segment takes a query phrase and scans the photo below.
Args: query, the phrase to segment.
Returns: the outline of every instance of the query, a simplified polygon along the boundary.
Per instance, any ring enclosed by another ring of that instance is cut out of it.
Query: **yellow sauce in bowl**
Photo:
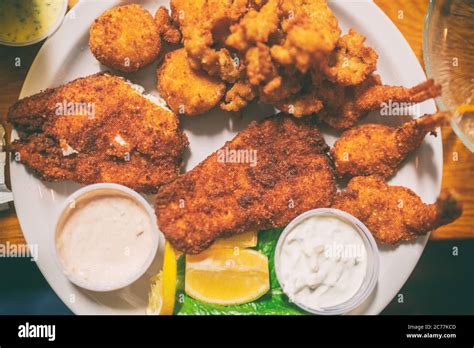
[[[0,43],[19,45],[33,43],[39,41],[44,38],[58,21],[60,16],[64,15],[65,11],[65,1],[61,0],[0,0]]]

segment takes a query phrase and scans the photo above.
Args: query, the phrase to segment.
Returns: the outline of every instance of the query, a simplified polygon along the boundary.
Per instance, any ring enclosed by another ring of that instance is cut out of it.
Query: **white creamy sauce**
[[[336,217],[328,216],[315,216],[308,218],[297,225],[289,232],[282,244],[278,261],[280,272],[279,276],[282,287],[291,300],[308,308],[321,309],[337,305],[349,300],[358,291],[366,275],[367,261],[367,252],[363,240],[353,226]]]
[[[56,247],[58,255],[66,271],[82,284],[105,289],[112,288],[129,280],[145,263],[149,257],[152,247],[152,224],[146,210],[133,199],[125,196],[108,193],[80,199],[69,210],[66,214],[56,236]]]

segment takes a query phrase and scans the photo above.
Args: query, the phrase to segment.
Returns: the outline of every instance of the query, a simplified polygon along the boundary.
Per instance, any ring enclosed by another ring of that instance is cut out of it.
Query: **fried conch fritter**
[[[124,72],[132,72],[140,69],[155,60],[160,52],[161,44],[160,31],[152,15],[142,7],[132,3],[131,5],[119,6],[106,11],[95,20],[90,29],[89,46],[94,56],[103,64],[114,69]]]
[[[381,177],[376,176],[356,177],[349,181],[346,191],[337,194],[331,207],[345,211],[355,216],[365,224],[377,240],[386,244],[394,244],[404,241],[410,241],[435,229],[456,220],[462,213],[462,206],[455,194],[448,191],[442,191],[436,202],[432,204],[424,204],[414,192],[404,187],[387,185]]]
[[[225,83],[214,77],[209,76],[203,71],[199,72],[191,68],[188,61],[186,50],[182,48],[166,54],[163,64],[157,68],[157,88],[161,95],[168,105],[175,113],[190,116],[201,114],[211,109],[218,104],[224,95],[226,87]]]
[[[58,181],[71,180],[86,184],[105,182],[122,184],[141,192],[154,193],[159,186],[175,179],[179,172],[182,154],[188,143],[186,136],[180,129],[177,116],[152,102],[145,97],[122,78],[105,74],[97,74],[75,80],[64,85],[20,100],[10,108],[8,118],[21,137],[10,145],[10,151],[16,152],[14,158],[29,167],[40,179],[48,181]]]
[[[330,206],[336,191],[334,176],[326,153],[328,148],[318,128],[308,120],[300,120],[288,115],[280,114],[266,119],[259,123],[255,122],[189,172],[179,177],[171,183],[160,188],[156,197],[156,213],[159,227],[167,239],[178,249],[187,253],[195,254],[207,248],[217,238],[241,233],[251,230],[257,230],[284,226],[298,215],[310,209]]]
[[[336,171],[339,177],[347,177],[377,175],[386,178],[392,176],[396,171],[399,165],[406,157],[411,152],[418,148],[421,144],[425,136],[429,133],[435,132],[436,128],[446,124],[448,120],[448,114],[444,113],[440,113],[433,115],[426,115],[416,119],[412,120],[397,128],[390,127],[380,124],[367,124],[351,128],[343,133],[340,138],[336,141],[330,152],[336,167]]]

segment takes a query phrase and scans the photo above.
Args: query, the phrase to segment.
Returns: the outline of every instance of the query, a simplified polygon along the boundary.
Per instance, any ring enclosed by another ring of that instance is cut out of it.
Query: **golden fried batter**
[[[429,80],[410,88],[399,86],[382,85],[378,75],[371,75],[359,85],[345,87],[333,84],[328,81],[324,81],[319,88],[319,93],[325,106],[319,114],[320,119],[331,127],[338,129],[346,129],[355,125],[362,117],[366,116],[368,112],[381,108],[383,103],[391,102],[401,102],[418,103],[439,96],[441,92],[441,86],[434,84],[434,80]]]
[[[155,14],[155,21],[158,27],[161,36],[164,41],[169,43],[176,44],[180,42],[181,38],[181,34],[179,30],[175,25],[171,19],[168,10],[163,6],[158,8]]]
[[[245,232],[251,229],[257,230],[284,226],[296,216],[309,209],[329,206],[336,191],[333,173],[326,154],[327,146],[318,129],[308,120],[300,120],[287,115],[280,114],[269,118],[259,123],[254,123],[192,170],[159,189],[156,200],[156,211],[159,228],[175,247],[187,253],[195,254],[205,249],[217,238]]]
[[[21,162],[25,164],[42,179],[52,181],[73,180],[81,183],[112,182],[122,184],[143,192],[155,192],[157,187],[174,179],[179,173],[182,153],[188,143],[185,135],[179,128],[179,120],[174,114],[163,109],[145,98],[121,78],[105,74],[97,74],[75,80],[55,89],[21,100],[11,107],[8,116],[10,122],[20,130],[20,139],[11,145],[11,150],[19,153]]]
[[[155,60],[160,52],[161,44],[160,34],[157,26],[151,14],[139,5],[131,4],[132,5],[119,6],[106,11],[94,21],[90,29],[90,37],[89,42],[90,48],[95,57],[103,64],[109,67],[125,72],[132,72],[139,69]]]
[[[418,148],[427,134],[435,131],[436,127],[444,125],[447,121],[447,114],[443,113],[439,113],[434,115],[426,115],[406,123],[398,128],[394,128],[379,124],[367,124],[352,128],[344,132],[336,142],[331,150],[331,155],[335,164],[336,170],[339,177],[348,177],[377,175],[386,178],[392,176],[396,171],[398,166],[405,158],[408,154]]]
[[[355,216],[365,224],[377,240],[386,244],[395,244],[402,241],[408,241],[455,220],[462,214],[462,206],[453,193],[443,190],[435,204],[424,204],[414,192],[404,187],[387,185],[382,178],[375,176],[366,177],[355,177],[349,183],[346,191],[337,194],[332,207],[345,211]]]
[[[203,72],[196,71],[189,66],[186,49],[182,48],[171,52],[166,55],[163,64],[157,69],[157,89],[170,107],[176,113],[191,116],[201,114],[208,111],[218,104],[224,95],[226,87],[225,83],[214,77],[212,77]]]

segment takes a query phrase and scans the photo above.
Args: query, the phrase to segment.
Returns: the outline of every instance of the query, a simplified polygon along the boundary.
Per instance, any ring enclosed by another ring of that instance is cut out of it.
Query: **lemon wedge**
[[[269,280],[269,270],[267,257],[261,253],[250,249],[237,249],[221,248],[214,246],[197,255],[186,255],[185,292],[195,299],[203,302],[224,305],[236,305],[251,302],[257,299],[266,293],[270,289]]]
[[[153,278],[149,295],[149,300],[146,312],[148,314],[168,315],[172,315],[174,310],[176,293],[177,271],[177,256],[173,247],[166,240],[165,247],[163,265],[163,270]]]
[[[218,239],[214,242],[213,246],[225,248],[244,248],[255,247],[257,244],[257,231],[251,231],[228,237]]]

